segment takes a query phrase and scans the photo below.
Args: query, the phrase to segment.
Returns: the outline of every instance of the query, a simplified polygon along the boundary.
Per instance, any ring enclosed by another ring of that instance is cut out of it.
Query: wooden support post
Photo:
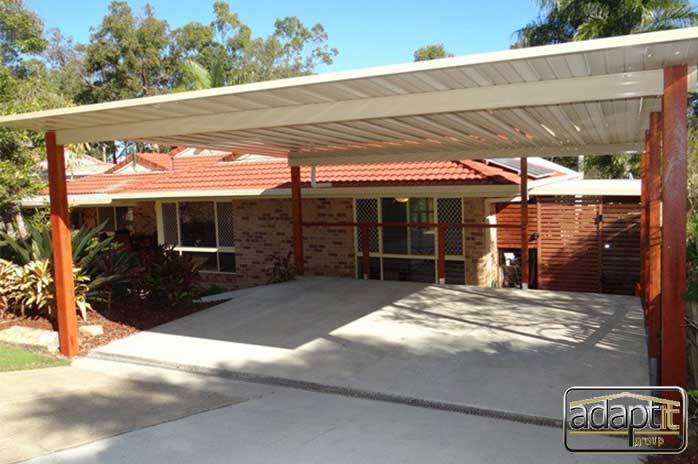
[[[521,215],[521,285],[522,289],[528,289],[529,277],[529,266],[528,227],[528,201],[527,176],[528,178],[527,158],[523,157],[520,160],[520,179]]]
[[[446,270],[445,261],[445,241],[444,226],[440,225],[437,228],[437,264],[438,284],[445,284],[445,268]]]
[[[649,224],[647,210],[648,210],[647,191],[649,144],[650,134],[648,129],[645,134],[645,149],[641,155],[641,188],[640,211],[640,283],[639,294],[642,298],[643,309],[645,317],[645,326],[648,322],[647,313],[647,275],[648,253],[648,228]]]
[[[685,317],[685,303],[681,296],[686,290],[686,231],[687,201],[687,65],[677,65],[664,68],[663,120],[662,141],[663,154],[662,165],[662,254],[661,315],[661,384],[686,387],[687,373]]]
[[[291,168],[291,186],[292,208],[293,236],[293,245],[294,263],[296,275],[300,276],[304,276],[304,261],[303,240],[302,209],[300,166],[295,166]]]
[[[53,273],[59,337],[59,346],[61,354],[71,357],[78,353],[78,334],[74,287],[72,248],[66,185],[64,151],[63,147],[56,144],[55,132],[47,132],[45,136],[47,155],[50,202],[50,215],[51,235],[53,251]]]
[[[364,280],[368,280],[370,276],[370,250],[369,231],[369,227],[363,224],[361,227],[362,251],[362,272]]]
[[[647,248],[647,314],[648,336],[648,353],[652,363],[658,365],[661,350],[660,341],[661,311],[661,204],[661,164],[662,152],[661,148],[662,132],[662,114],[654,111],[650,116],[650,131],[647,179],[647,201],[648,205],[647,214],[648,227]]]

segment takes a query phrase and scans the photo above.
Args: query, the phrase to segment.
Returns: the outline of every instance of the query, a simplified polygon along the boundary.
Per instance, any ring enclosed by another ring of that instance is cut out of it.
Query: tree
[[[80,103],[93,103],[180,91],[193,90],[307,74],[312,73],[318,64],[330,64],[338,52],[326,45],[328,37],[322,25],[318,24],[308,28],[296,16],[276,20],[274,32],[266,38],[254,37],[250,28],[230,8],[227,2],[218,1],[213,4],[214,19],[208,24],[192,22],[172,31],[167,22],[156,17],[154,9],[149,5],[144,6],[142,15],[136,15],[126,1],[114,0],[98,28],[94,30],[84,52],[84,75],[71,81],[84,81],[82,90],[75,99]],[[95,145],[105,149],[114,161],[118,160],[123,142]],[[139,144],[126,144],[139,150],[153,150],[168,148]],[[77,53],[71,57],[71,64],[81,60],[80,48],[76,47]],[[62,57],[66,53],[56,53]]]
[[[542,15],[515,33],[517,39],[513,47],[525,47],[631,34],[684,27],[697,24],[698,16],[688,0],[538,0]]]
[[[240,20],[239,16],[231,11],[227,2],[218,1],[213,4],[214,19],[208,26],[197,23],[190,23],[174,31],[173,56],[179,64],[176,88],[196,87],[206,81],[202,69],[208,73],[208,79],[211,87],[238,84],[310,74],[321,64],[331,64],[338,51],[327,46],[328,34],[320,23],[307,27],[296,17],[287,17],[276,20],[273,33],[266,37],[254,37],[251,28]],[[198,63],[199,68],[190,62]]]
[[[585,157],[583,169],[586,177],[593,178],[604,178],[613,179],[624,178],[626,179],[631,178],[640,179],[640,168],[641,159],[639,154],[633,154],[624,153],[613,155],[600,155]]]
[[[437,44],[426,45],[418,49],[414,53],[414,61],[424,61],[443,58],[451,57],[454,55],[448,52],[445,47],[441,42]]]
[[[26,8],[21,0],[0,0],[0,115],[38,110],[65,105],[65,101],[53,89],[48,78],[49,72],[41,57],[48,43],[43,36],[43,26],[38,16]],[[42,134],[29,131],[0,128],[0,220],[7,222],[18,212],[17,200],[34,194],[44,185],[36,175],[38,162],[44,154]]]
[[[0,56],[3,66],[10,67],[16,67],[21,65],[23,55],[34,55],[40,53],[46,48],[47,42],[42,36],[43,26],[37,15],[33,12],[25,8],[22,0],[0,0]]]
[[[75,43],[72,38],[66,37],[57,29],[49,30],[48,45],[44,53],[45,60],[49,68],[48,73],[49,84],[65,101],[74,101],[88,81],[85,72],[85,45]]]
[[[93,103],[160,94],[169,91],[172,73],[172,64],[167,55],[167,51],[170,44],[170,32],[167,22],[156,18],[153,9],[150,5],[145,5],[143,17],[136,17],[127,2],[114,0],[110,4],[108,13],[103,19],[101,24],[92,34],[86,49],[85,68],[88,78],[87,85],[78,97],[79,103]]]

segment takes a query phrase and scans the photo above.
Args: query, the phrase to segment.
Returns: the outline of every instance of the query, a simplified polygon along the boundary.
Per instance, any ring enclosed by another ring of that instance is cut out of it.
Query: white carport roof
[[[659,110],[663,86],[663,67],[675,64],[690,65],[689,87],[695,87],[695,67],[698,57],[698,27],[499,52],[295,78],[1,117],[0,126],[56,132],[58,144],[125,139],[282,156],[288,156],[291,165],[430,159],[451,159],[592,154],[640,151],[643,147],[649,112]]]

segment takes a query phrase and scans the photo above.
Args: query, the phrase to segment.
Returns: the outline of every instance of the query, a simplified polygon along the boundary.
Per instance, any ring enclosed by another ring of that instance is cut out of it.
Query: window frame
[[[175,204],[176,222],[177,244],[173,246],[173,250],[181,253],[216,253],[216,270],[206,269],[199,270],[202,273],[208,273],[238,275],[236,246],[224,246],[220,245],[218,214],[218,205],[232,203],[232,201],[205,200],[193,199],[185,199],[183,200],[160,201],[156,204],[158,239],[160,245],[165,244],[163,206],[165,204]],[[207,247],[181,246],[181,234],[180,203],[197,203],[213,203],[213,218],[215,234],[216,247]],[[236,255],[236,267],[235,271],[221,271],[220,256],[221,253],[230,253]]]
[[[134,229],[133,224],[135,221],[133,210],[133,206],[129,205],[101,205],[101,206],[94,206],[96,223],[98,226],[105,222],[100,220],[100,209],[110,209],[114,228],[113,230],[105,229],[101,232],[112,235],[118,231],[125,229],[133,233]],[[127,211],[127,216],[131,215],[131,227],[119,227],[117,211],[118,208],[125,208]],[[83,224],[84,222],[84,211],[83,213]]]
[[[439,216],[438,199],[447,198],[455,198],[460,201],[461,213],[461,218],[465,217],[465,204],[464,197],[451,195],[433,195],[397,196],[368,195],[353,197],[353,205],[354,223],[358,222],[356,204],[357,200],[374,199],[377,201],[377,211],[378,223],[382,222],[382,198],[399,198],[406,197],[410,199],[415,198],[429,198],[432,203],[434,222],[439,224]],[[407,233],[408,243],[407,254],[384,253],[384,248],[382,227],[378,227],[378,251],[369,251],[369,258],[378,258],[380,261],[380,280],[384,280],[383,258],[389,259],[430,260],[436,261],[438,257],[438,234],[435,234],[434,243],[434,253],[423,255],[409,253],[411,244],[411,234]],[[464,232],[461,236],[463,255],[445,255],[445,261],[461,262],[465,264],[466,242],[466,235]],[[357,239],[359,233],[355,233],[355,255],[357,262],[362,257],[362,252],[361,245]],[[357,263],[355,266],[355,274],[356,278],[362,278],[359,274],[359,267]],[[435,265],[435,282],[438,282],[438,266]],[[408,222],[410,217],[409,200],[406,210]]]

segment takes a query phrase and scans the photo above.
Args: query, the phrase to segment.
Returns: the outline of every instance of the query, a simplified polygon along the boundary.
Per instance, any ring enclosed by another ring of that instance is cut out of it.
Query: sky
[[[339,54],[332,65],[319,68],[319,72],[336,71],[411,61],[414,50],[426,44],[443,42],[449,52],[458,55],[507,49],[513,41],[512,33],[538,16],[536,0],[430,0],[410,1],[353,0],[335,1],[326,0],[284,1],[239,0],[230,2],[231,6],[252,29],[255,35],[267,35],[272,32],[275,19],[287,16],[297,16],[308,26],[318,22],[324,25],[329,35],[329,46],[338,48]],[[58,28],[67,36],[71,36],[78,42],[88,42],[91,28],[99,25],[107,10],[109,0],[25,0],[26,6],[38,13],[47,29]],[[212,0],[128,0],[133,9],[140,13],[145,3],[153,5],[157,16],[167,20],[172,29],[191,21],[209,23],[212,19]]]

